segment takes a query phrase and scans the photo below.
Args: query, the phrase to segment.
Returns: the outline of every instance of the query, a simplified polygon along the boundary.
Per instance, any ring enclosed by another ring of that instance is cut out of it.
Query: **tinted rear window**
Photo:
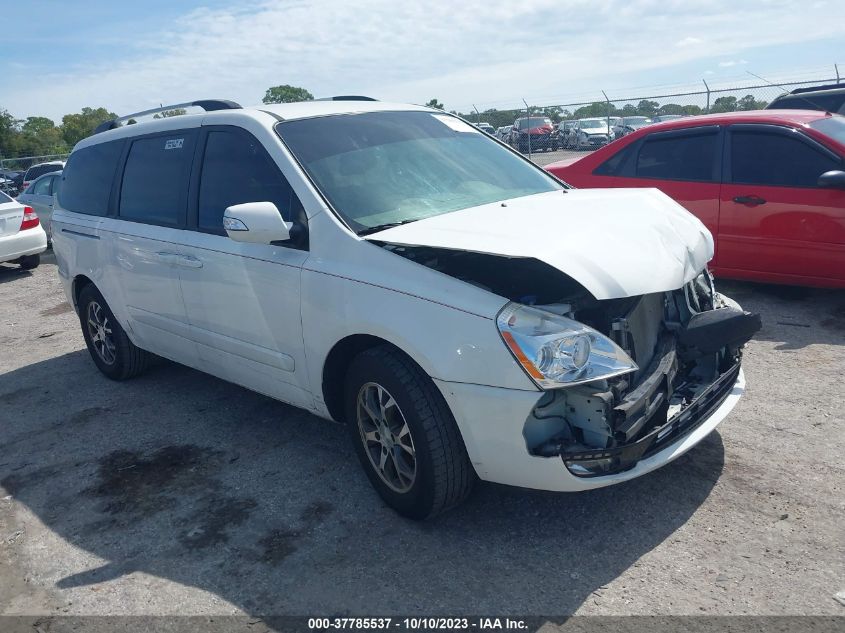
[[[62,170],[62,164],[53,164],[51,165],[39,165],[31,167],[27,172],[24,180],[31,181],[44,174],[57,171]]]
[[[814,110],[826,111],[841,114],[845,114],[845,92],[839,92],[828,94],[810,94],[789,96],[777,99],[768,107],[771,109],[791,109]]]
[[[66,210],[90,215],[105,216],[108,210],[108,203],[114,175],[124,142],[119,140],[86,147],[72,153],[62,174],[62,186],[59,193],[59,203]]]
[[[4,193],[0,191],[0,203],[12,202],[12,198],[11,198]]]
[[[713,173],[719,136],[713,133],[691,135],[673,136],[652,135],[646,138],[637,160],[636,177],[690,181],[713,181]]]
[[[194,148],[194,133],[189,131],[173,131],[164,135],[134,140],[129,152],[124,172],[120,195],[119,214],[121,218],[154,224],[177,225],[184,221],[188,183]]]

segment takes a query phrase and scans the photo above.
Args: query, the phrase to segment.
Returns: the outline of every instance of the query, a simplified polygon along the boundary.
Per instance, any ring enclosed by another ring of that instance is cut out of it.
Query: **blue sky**
[[[779,82],[792,76],[832,76],[835,61],[845,76],[845,1],[820,0],[801,3],[785,0],[624,0],[519,0],[399,2],[392,0],[239,0],[138,0],[134,2],[31,0],[4,7],[0,52],[0,107],[19,117],[42,115],[57,119],[84,106],[105,106],[119,113],[198,98],[221,97],[247,104],[257,103],[268,86],[284,83],[305,86],[318,96],[344,93],[369,94],[382,99],[422,102],[436,96],[450,109],[516,107],[523,99],[541,105],[601,97],[602,88],[615,96],[628,92],[648,94],[653,87],[700,85],[701,78],[718,85],[754,82],[747,70]]]

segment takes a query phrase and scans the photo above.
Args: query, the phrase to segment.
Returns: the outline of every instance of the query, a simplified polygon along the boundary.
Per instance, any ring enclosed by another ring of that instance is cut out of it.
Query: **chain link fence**
[[[52,154],[33,156],[25,156],[10,158],[0,158],[0,170],[23,171],[34,165],[46,162],[61,161],[65,161],[70,153],[62,153],[60,154]]]
[[[701,81],[701,89],[644,89],[640,91],[602,90],[575,100],[560,102],[549,105],[531,105],[523,99],[523,106],[512,109],[480,109],[474,105],[470,112],[455,112],[470,121],[486,129],[498,137],[524,152],[541,155],[545,151],[595,149],[580,146],[571,130],[575,128],[577,121],[587,119],[604,119],[601,126],[608,131],[608,142],[643,125],[672,118],[713,113],[763,109],[778,96],[796,89],[840,83],[845,89],[845,77],[840,77],[838,65],[832,65],[828,74],[814,73],[812,77],[794,78],[789,81],[769,82],[763,79],[726,85],[712,84],[705,79]],[[515,121],[529,117],[533,128],[535,118],[548,119],[553,129],[551,140],[528,147],[514,127]],[[549,162],[540,156],[539,162]]]

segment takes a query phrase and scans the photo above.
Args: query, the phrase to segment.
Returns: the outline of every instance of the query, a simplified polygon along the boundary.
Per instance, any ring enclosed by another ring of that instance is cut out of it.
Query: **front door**
[[[774,281],[802,283],[814,280],[845,279],[845,191],[818,187],[817,180],[822,173],[843,168],[843,159],[794,128],[760,124],[743,124],[730,127],[720,205],[719,248],[719,269],[731,274]]]
[[[313,399],[307,385],[300,308],[300,286],[301,268],[308,255],[307,249],[284,245],[239,243],[227,238],[221,221],[226,207],[240,203],[268,201],[275,203],[286,221],[305,219],[300,204],[284,176],[258,140],[243,129],[225,126],[204,127],[203,146],[197,151],[197,164],[202,166],[194,176],[190,230],[183,235],[182,250],[188,262],[178,270],[192,338],[196,342],[202,370],[304,408],[313,406]]]

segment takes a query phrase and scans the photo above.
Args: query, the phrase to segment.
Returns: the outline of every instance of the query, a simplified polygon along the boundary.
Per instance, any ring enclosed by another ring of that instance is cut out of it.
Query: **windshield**
[[[360,233],[380,226],[417,220],[471,207],[564,188],[556,180],[475,128],[452,116],[425,112],[373,112],[360,114],[348,114],[281,122],[276,125],[276,131],[335,210],[353,230]]]
[[[845,117],[831,117],[814,121],[808,124],[810,127],[830,137],[839,143],[845,146]]]
[[[607,122],[603,120],[582,120],[580,123],[580,127],[583,129],[607,129]]]
[[[547,118],[535,118],[533,117],[529,119],[519,119],[517,123],[518,123],[518,129],[526,129],[545,126],[551,126],[551,120]]]

